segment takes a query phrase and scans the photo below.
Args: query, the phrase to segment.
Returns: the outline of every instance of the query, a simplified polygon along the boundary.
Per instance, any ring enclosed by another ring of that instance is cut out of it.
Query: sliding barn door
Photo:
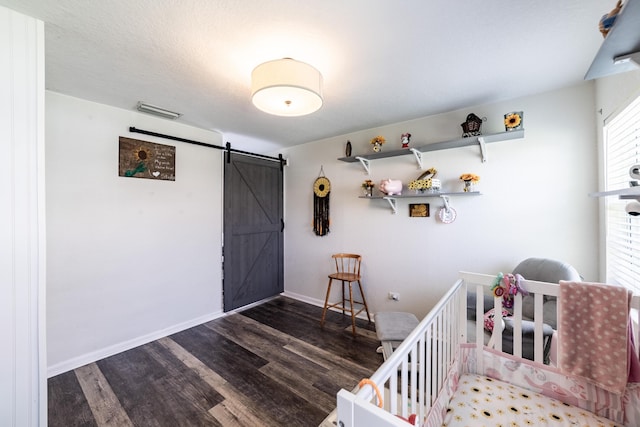
[[[279,162],[234,153],[230,153],[230,162],[225,161],[224,194],[224,281],[223,285],[224,299],[224,311],[229,311],[283,292],[283,173]]]

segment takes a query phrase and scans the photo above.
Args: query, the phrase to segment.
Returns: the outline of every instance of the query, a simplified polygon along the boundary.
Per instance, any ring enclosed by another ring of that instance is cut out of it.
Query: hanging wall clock
[[[315,181],[313,186],[314,196],[314,213],[313,228],[316,235],[323,236],[329,233],[329,204],[331,184],[329,180],[324,175],[322,168],[321,169],[321,174]]]

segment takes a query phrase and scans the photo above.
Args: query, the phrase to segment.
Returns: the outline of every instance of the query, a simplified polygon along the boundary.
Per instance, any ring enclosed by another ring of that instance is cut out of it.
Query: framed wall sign
[[[119,137],[119,176],[128,177],[154,179],[175,181],[175,159],[176,151],[175,146],[163,145],[125,137]]]

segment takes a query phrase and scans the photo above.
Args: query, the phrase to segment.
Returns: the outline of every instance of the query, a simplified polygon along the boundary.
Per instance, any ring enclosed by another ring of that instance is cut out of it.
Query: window
[[[635,199],[620,199],[616,197],[605,197],[606,244],[606,279],[608,283],[619,284],[640,293],[640,216],[632,216],[626,213],[626,205]],[[632,179],[628,173],[633,165],[640,165],[640,96],[622,111],[607,122],[604,127],[605,185],[607,191],[628,188]]]

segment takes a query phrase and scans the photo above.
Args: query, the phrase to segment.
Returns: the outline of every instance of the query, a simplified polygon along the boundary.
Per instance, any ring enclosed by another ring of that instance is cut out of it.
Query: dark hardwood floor
[[[232,314],[51,378],[48,382],[48,410],[49,426],[289,426],[318,426],[335,407],[335,395],[340,388],[353,389],[361,379],[370,376],[382,362],[382,355],[375,353],[378,345],[373,325],[358,319],[358,337],[352,338],[349,318],[335,312],[328,313],[324,329],[320,329],[321,308],[284,297],[279,297],[241,312]]]

